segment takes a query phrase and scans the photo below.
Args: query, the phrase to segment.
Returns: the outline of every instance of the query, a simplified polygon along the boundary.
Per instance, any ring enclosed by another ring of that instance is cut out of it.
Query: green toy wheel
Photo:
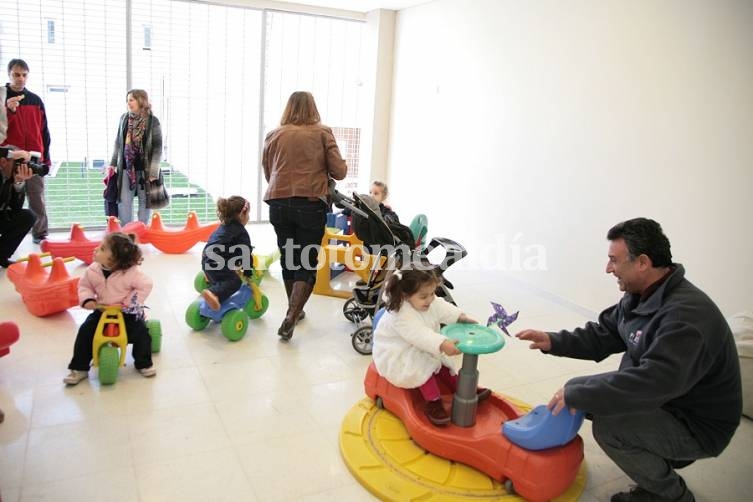
[[[221,330],[223,335],[230,341],[238,341],[244,336],[248,326],[248,315],[241,309],[234,309],[227,312],[224,316],[221,323]]]
[[[194,300],[189,306],[186,311],[185,318],[186,323],[193,329],[199,331],[203,330],[209,324],[210,320],[209,318],[205,317],[200,314],[200,300]]]
[[[117,379],[120,359],[119,355],[119,351],[117,347],[107,343],[101,347],[99,355],[99,367],[98,376],[99,380],[102,385],[110,385],[115,383]]]
[[[472,354],[476,355],[496,352],[504,346],[505,342],[501,334],[497,331],[489,327],[477,324],[456,323],[447,325],[441,329],[441,333],[450,339],[459,340],[457,346],[460,351],[466,354]]]
[[[210,285],[203,271],[201,271],[195,276],[194,283],[194,288],[199,294]]]
[[[146,323],[149,334],[151,338],[151,349],[152,353],[159,353],[161,349],[161,339],[162,341],[161,325],[159,320],[148,320]]]
[[[257,319],[261,317],[267,310],[269,306],[269,298],[265,295],[261,295],[261,308],[257,311],[253,297],[248,301],[244,308],[245,312],[250,319]]]

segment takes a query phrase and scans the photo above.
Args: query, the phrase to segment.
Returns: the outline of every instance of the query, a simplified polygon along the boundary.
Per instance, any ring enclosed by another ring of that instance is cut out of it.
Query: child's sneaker
[[[88,371],[70,370],[70,372],[63,380],[65,384],[70,385],[75,385],[79,383],[79,382],[88,378]]]
[[[156,375],[156,369],[153,367],[155,366],[151,366],[147,368],[142,368],[138,370],[141,375],[145,377],[152,377]]]
[[[434,401],[430,401],[426,403],[425,413],[432,424],[439,426],[444,426],[450,423],[450,417],[444,408],[442,400],[439,399]]]
[[[202,298],[203,297],[210,309],[216,311],[220,309],[220,303],[218,298],[213,292],[208,289],[204,289],[201,293]]]

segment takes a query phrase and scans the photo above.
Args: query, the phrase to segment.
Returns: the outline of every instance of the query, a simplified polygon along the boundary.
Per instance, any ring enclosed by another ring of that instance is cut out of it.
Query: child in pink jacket
[[[105,236],[100,245],[94,252],[94,261],[87,269],[80,281],[78,289],[79,301],[82,307],[93,311],[80,327],[75,341],[72,359],[68,367],[71,372],[62,380],[69,385],[74,385],[87,378],[91,360],[93,339],[102,311],[97,308],[101,305],[121,305],[129,343],[133,345],[132,353],[135,367],[142,376],[151,377],[156,374],[151,357],[151,340],[143,315],[140,308],[152,289],[152,280],[139,270],[138,266],[143,260],[141,250],[134,241],[134,237],[120,232],[115,232]]]

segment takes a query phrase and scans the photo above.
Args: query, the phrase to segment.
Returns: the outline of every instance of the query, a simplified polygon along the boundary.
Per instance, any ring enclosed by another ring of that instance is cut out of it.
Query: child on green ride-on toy
[[[102,312],[98,307],[102,305],[121,305],[129,343],[133,345],[132,353],[135,367],[143,377],[152,377],[157,373],[152,363],[152,350],[151,339],[141,307],[152,289],[152,280],[141,271],[138,265],[143,261],[142,252],[134,240],[135,236],[117,232],[107,234],[94,252],[94,260],[80,280],[78,288],[79,302],[82,307],[93,311],[80,327],[75,341],[73,355],[69,365],[70,373],[62,380],[69,385],[75,385],[87,378],[93,354],[93,340]]]
[[[251,244],[249,235],[245,228],[249,220],[250,203],[242,196],[232,196],[226,199],[220,197],[217,202],[217,215],[222,224],[211,234],[203,251],[201,260],[202,268],[209,283],[209,287],[201,291],[201,295],[212,310],[219,310],[221,304],[241,287],[242,281],[236,270],[242,269],[247,277],[253,276],[253,248]]]

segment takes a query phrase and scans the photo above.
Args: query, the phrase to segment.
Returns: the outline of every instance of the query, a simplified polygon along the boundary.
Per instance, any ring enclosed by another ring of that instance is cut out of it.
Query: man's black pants
[[[36,219],[32,211],[25,209],[19,209],[0,213],[0,262],[7,262],[16,250],[25,236],[26,236],[34,224]]]

